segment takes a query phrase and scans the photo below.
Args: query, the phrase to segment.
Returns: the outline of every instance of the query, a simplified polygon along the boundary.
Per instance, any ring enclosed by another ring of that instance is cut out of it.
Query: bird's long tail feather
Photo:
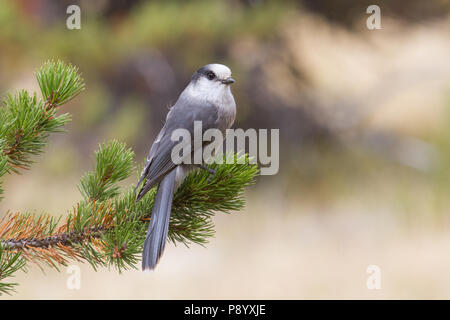
[[[142,261],[142,270],[150,269],[154,269],[164,249],[167,237],[169,225],[175,181],[176,174],[176,170],[173,170],[160,182],[152,211],[151,220],[144,245]]]

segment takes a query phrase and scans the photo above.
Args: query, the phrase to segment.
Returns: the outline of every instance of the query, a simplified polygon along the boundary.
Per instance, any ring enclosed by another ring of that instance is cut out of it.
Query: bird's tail
[[[164,249],[168,232],[171,209],[176,175],[176,170],[172,170],[169,174],[166,175],[159,185],[152,211],[151,219],[146,239],[144,243],[142,262],[142,270],[150,269],[154,269]]]

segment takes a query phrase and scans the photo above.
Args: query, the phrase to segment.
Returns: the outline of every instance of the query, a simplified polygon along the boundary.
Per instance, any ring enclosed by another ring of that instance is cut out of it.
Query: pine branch
[[[25,260],[21,256],[21,252],[12,252],[5,250],[0,244],[0,295],[4,293],[9,294],[15,291],[15,286],[17,286],[17,283],[5,282],[4,279],[15,276],[13,274],[20,269],[24,270],[25,266]]]
[[[84,89],[84,84],[75,67],[59,62],[48,61],[36,74],[37,80],[39,84],[43,98],[42,100],[38,99],[36,94],[32,95],[23,90],[13,95],[7,93],[3,106],[0,110],[0,155],[7,157],[8,167],[6,171],[12,171],[17,173],[19,168],[28,169],[32,163],[30,156],[40,154],[45,146],[48,135],[52,132],[62,131],[62,127],[71,119],[68,113],[56,116],[56,108],[72,99]]]
[[[46,144],[49,133],[62,131],[62,127],[71,119],[68,114],[56,116],[56,108],[72,99],[84,89],[84,83],[76,68],[60,61],[56,62],[48,61],[36,73],[43,99],[38,99],[36,94],[31,95],[23,90],[14,94],[7,94],[0,108],[0,178],[7,173],[18,173],[20,169],[28,169],[32,163],[31,156],[41,154]],[[11,276],[15,271],[25,268],[25,261],[22,256],[23,250],[16,250],[12,253],[8,245],[4,248],[5,243],[0,242],[0,293],[11,293],[14,289],[15,283],[4,282],[5,278]],[[18,216],[14,225],[18,228],[31,224]],[[3,193],[0,180],[0,200]],[[45,221],[48,225],[52,224],[50,219]],[[42,220],[37,223],[44,223]]]
[[[76,67],[69,65],[67,65],[60,61],[54,62],[49,60],[37,73],[37,78],[45,103],[45,110],[51,110],[71,100],[84,90],[84,82]]]
[[[122,143],[112,141],[101,145],[95,155],[95,168],[81,178],[79,188],[82,198],[72,209],[67,216],[57,218],[44,214],[8,213],[0,222],[0,293],[11,293],[14,283],[7,283],[3,280],[19,270],[25,270],[25,262],[33,262],[42,267],[46,265],[57,270],[71,261],[89,262],[96,271],[99,267],[116,268],[120,271],[135,267],[140,259],[156,191],[152,189],[137,203],[133,185],[122,192],[117,184],[132,175],[134,168],[134,153]],[[61,63],[47,62],[36,75],[42,92],[42,101],[24,91],[7,96],[4,108],[0,109],[0,178],[4,173],[17,172],[19,168],[28,168],[32,162],[29,156],[41,153],[49,133],[59,131],[69,119],[69,115],[55,116],[56,108],[76,96],[85,87],[75,68]],[[234,160],[234,164],[210,165],[216,172],[211,180],[207,171],[194,171],[187,177],[174,196],[168,236],[169,241],[189,245],[193,243],[204,245],[214,234],[213,216],[218,212],[230,212],[240,210],[245,204],[243,195],[245,187],[252,184],[258,172],[257,166],[249,164],[248,155],[230,155]],[[238,157],[244,157],[244,164],[239,164]]]
[[[96,166],[94,171],[86,174],[82,179],[80,190],[84,198],[77,205],[61,225],[57,227],[58,221],[51,216],[37,215],[10,214],[0,222],[0,243],[6,251],[22,252],[24,259],[40,264],[46,264],[57,269],[61,265],[66,265],[71,260],[89,262],[96,270],[99,266],[106,267],[116,267],[120,272],[124,269],[135,268],[141,254],[155,195],[154,189],[139,202],[135,203],[135,196],[132,185],[123,194],[119,195],[117,183],[131,176],[133,165],[133,152],[123,144],[114,141],[101,145],[96,154]],[[217,171],[213,178],[209,180],[209,173],[205,171],[197,171],[190,174],[175,194],[169,229],[169,240],[175,243],[181,242],[187,245],[191,243],[204,244],[214,233],[211,217],[217,212],[229,212],[241,209],[244,205],[243,192],[245,187],[251,184],[258,170],[256,166],[248,164],[248,156],[242,156],[246,158],[245,164],[219,165],[212,165]],[[234,155],[236,164],[238,155]]]

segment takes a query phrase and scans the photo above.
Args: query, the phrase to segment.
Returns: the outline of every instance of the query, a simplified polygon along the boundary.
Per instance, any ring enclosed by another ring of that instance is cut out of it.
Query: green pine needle
[[[2,155],[2,151],[1,142],[0,143],[0,177],[2,177],[6,173],[8,169],[7,165],[8,161],[8,159],[6,156]],[[2,181],[0,179],[0,201],[2,198],[3,190],[1,187],[1,185]]]
[[[112,198],[119,194],[119,189],[116,184],[117,182],[125,179],[131,175],[134,166],[133,163],[134,152],[130,149],[126,148],[125,144],[113,140],[112,142],[101,144],[99,150],[95,153],[96,159],[96,164],[95,171],[87,173],[81,180],[81,186],[78,188],[85,199],[104,201],[104,200]]]
[[[67,65],[61,61],[56,62],[52,61],[48,61],[37,71],[36,76],[38,82],[44,99],[49,105],[58,106],[64,104],[71,100],[81,92],[85,87],[83,80],[76,67],[71,65]]]
[[[15,276],[13,274],[17,271],[21,269],[25,271],[25,260],[21,256],[21,252],[14,253],[4,250],[0,244],[0,295],[5,294],[11,294],[15,291],[15,287],[19,283],[9,282],[5,282],[4,279]]]

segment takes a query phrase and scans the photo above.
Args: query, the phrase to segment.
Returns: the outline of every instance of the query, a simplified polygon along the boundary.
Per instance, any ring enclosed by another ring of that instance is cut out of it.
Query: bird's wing
[[[142,182],[147,176],[150,165],[159,146],[162,138],[164,135],[165,130],[165,126],[164,126],[159,133],[156,139],[151,147],[147,156],[145,165],[140,178],[136,186],[135,191],[135,193],[137,189]]]
[[[189,131],[191,135],[191,141],[193,141],[194,121],[202,121],[202,131],[215,127],[218,117],[217,108],[212,104],[189,102],[179,100],[171,109],[167,115],[166,122],[150,150],[144,170],[138,185],[146,178],[144,185],[137,196],[137,200],[141,199],[151,188],[161,181],[162,178],[176,167],[171,158],[172,148],[180,142],[171,140],[171,135],[174,130],[183,128]]]

